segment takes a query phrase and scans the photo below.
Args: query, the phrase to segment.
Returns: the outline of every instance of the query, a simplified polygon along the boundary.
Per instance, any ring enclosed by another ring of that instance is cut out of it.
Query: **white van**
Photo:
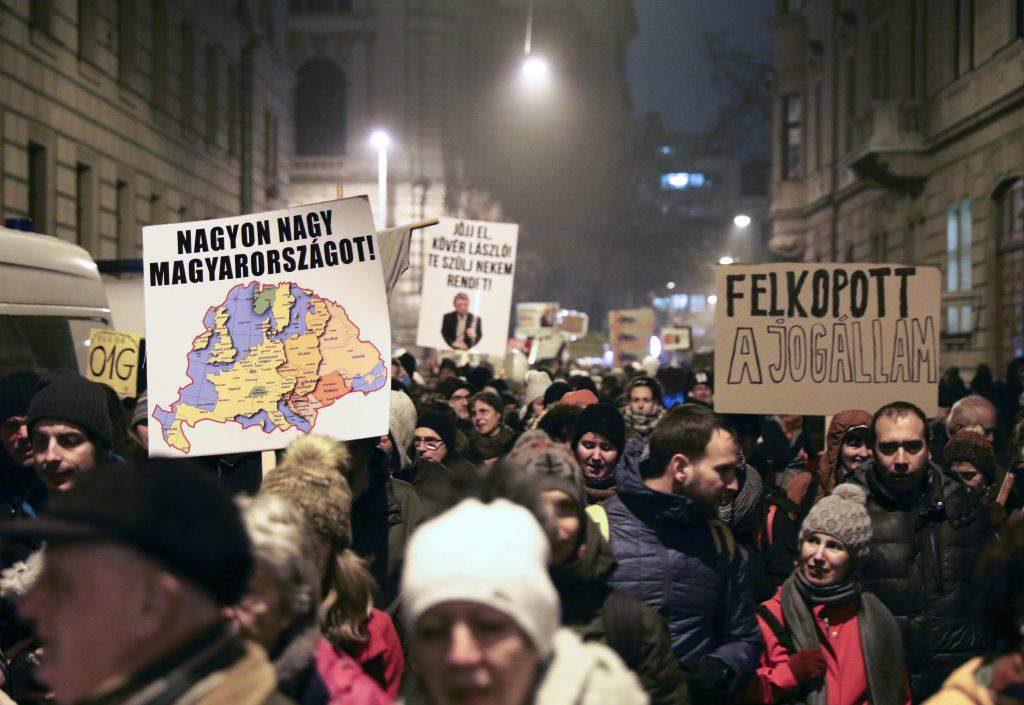
[[[15,371],[30,369],[42,374],[63,367],[85,371],[90,329],[112,326],[112,318],[101,278],[95,263],[86,250],[51,236],[0,227],[0,377]]]

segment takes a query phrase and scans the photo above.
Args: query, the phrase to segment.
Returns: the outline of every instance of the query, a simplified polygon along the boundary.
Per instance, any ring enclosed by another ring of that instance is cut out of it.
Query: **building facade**
[[[16,0],[0,4],[0,122],[3,138],[0,154],[0,201],[5,218],[31,218],[34,229],[82,245],[98,260],[140,258],[142,225],[205,218],[284,206],[288,183],[288,156],[292,139],[291,100],[294,78],[287,64],[282,26],[287,6],[283,1],[194,3],[189,0]]]
[[[941,267],[942,273],[942,364],[971,368],[985,362],[999,370],[1024,353],[1024,123],[1024,3],[1010,0],[778,0],[778,14],[774,19],[773,156],[770,246],[779,254],[800,261],[889,261]]]
[[[521,132],[522,145],[508,138],[510,127],[493,116],[512,114],[487,100],[509,84],[521,56],[528,1],[520,0],[214,0],[2,0],[0,8],[0,207],[4,218],[31,218],[34,229],[82,245],[98,260],[137,260],[141,255],[141,228],[148,224],[219,217],[334,199],[340,184],[346,196],[367,194],[380,224],[399,224],[442,215],[495,219],[529,219],[533,203],[522,197],[516,159],[537,135]],[[563,87],[587,84],[613,132],[584,126],[573,132],[601,144],[615,144],[614,130],[629,118],[623,50],[635,30],[630,0],[551,0],[538,14],[535,47],[561,51]],[[400,346],[414,342],[422,255],[420,231],[413,237],[410,274],[403,277],[391,302],[393,338]],[[138,277],[120,275],[107,282],[117,325],[142,332],[141,289]],[[367,142],[376,128],[389,133],[386,208],[379,209],[378,155]],[[554,158],[540,150],[530,170],[544,173]],[[502,204],[518,195],[526,202],[504,217]],[[542,178],[531,181],[545,195],[553,190]],[[591,108],[565,94],[566,104]],[[536,105],[523,105],[525,112],[539,115]],[[596,169],[578,168],[588,179]]]

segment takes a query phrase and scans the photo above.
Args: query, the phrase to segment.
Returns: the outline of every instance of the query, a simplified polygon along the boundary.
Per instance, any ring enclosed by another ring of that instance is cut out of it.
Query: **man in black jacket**
[[[906,662],[914,702],[921,702],[937,690],[953,668],[986,649],[988,639],[973,617],[970,584],[980,552],[993,536],[981,504],[958,478],[947,475],[931,462],[926,440],[926,417],[918,407],[906,402],[895,402],[878,409],[871,422],[871,440],[875,454],[875,462],[856,470],[850,481],[866,488],[873,532],[871,557],[862,573],[865,588],[873,592],[891,610],[900,625],[907,657]]]
[[[465,292],[460,292],[454,296],[453,303],[455,310],[444,315],[442,322],[442,336],[446,343],[454,349],[467,350],[475,346],[480,340],[482,333],[481,319],[469,311],[470,301],[469,297]]]

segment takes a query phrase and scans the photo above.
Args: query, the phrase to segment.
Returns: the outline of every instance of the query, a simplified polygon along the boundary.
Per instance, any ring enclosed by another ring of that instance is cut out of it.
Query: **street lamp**
[[[743,229],[747,228],[751,224],[751,219],[749,215],[743,214],[739,214],[733,217],[733,221],[734,225],[738,228]]]
[[[525,58],[522,65],[522,74],[527,83],[534,86],[539,86],[546,83],[549,73],[549,65],[543,57],[532,55],[533,8],[533,0],[529,1],[524,47]]]
[[[666,287],[669,291],[674,289],[676,285],[674,281],[671,281],[667,282]]]
[[[730,265],[735,263],[735,259],[732,257],[727,255],[719,258],[718,263],[721,265]]]
[[[534,86],[539,86],[546,83],[549,75],[550,69],[546,60],[539,56],[528,54],[522,65],[522,74],[525,80],[530,84]]]
[[[377,150],[378,156],[378,189],[379,197],[378,212],[376,220],[378,229],[386,228],[387,220],[387,172],[388,166],[387,151],[391,144],[391,139],[388,133],[381,129],[377,129],[371,134],[369,142],[372,148]]]

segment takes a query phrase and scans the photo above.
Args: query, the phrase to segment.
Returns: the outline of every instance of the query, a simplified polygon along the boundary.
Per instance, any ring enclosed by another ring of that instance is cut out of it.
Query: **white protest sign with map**
[[[842,410],[862,409],[870,412],[891,401],[909,401],[933,416],[938,402],[941,277],[938,268],[889,264],[811,264],[719,265],[715,271],[715,410],[724,413],[833,415]]]
[[[184,457],[277,449],[305,434],[316,433],[346,440],[384,435],[388,432],[390,329],[380,254],[368,200],[359,197],[282,210],[221,219],[144,227],[143,238],[151,455]]]
[[[416,345],[437,349],[469,350],[478,353],[504,356],[506,352],[516,256],[519,225],[448,218],[441,218],[439,224],[424,231],[425,267]]]

